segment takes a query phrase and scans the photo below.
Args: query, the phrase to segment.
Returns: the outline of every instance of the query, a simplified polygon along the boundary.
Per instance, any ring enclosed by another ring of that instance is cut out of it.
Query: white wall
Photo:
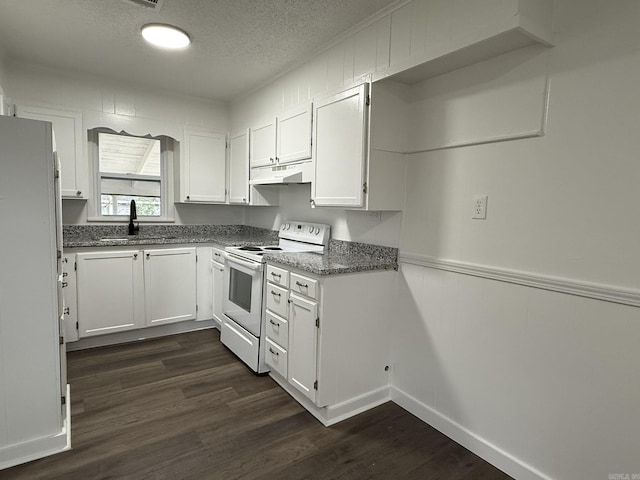
[[[346,34],[346,38],[293,71],[286,74],[259,90],[233,103],[231,107],[231,125],[234,132],[248,128],[289,109],[319,96],[363,80],[363,75],[379,67],[388,66],[389,56],[388,37],[386,47],[382,41],[376,42],[385,26],[389,28],[389,16],[362,26],[363,30]],[[280,208],[251,208],[246,211],[247,224],[268,228],[277,228],[282,220],[305,220],[330,224],[332,228],[332,237],[341,240],[362,242],[394,247],[398,247],[400,226],[402,214],[398,212],[369,213],[335,208],[310,208],[310,185],[284,186],[280,199]]]
[[[167,134],[178,140],[182,138],[184,126],[203,128],[226,133],[229,125],[228,108],[226,104],[149,89],[142,86],[111,81],[74,72],[65,72],[17,63],[8,63],[6,70],[5,90],[14,103],[58,106],[82,111],[85,129],[101,125],[125,130],[135,134]],[[176,207],[176,223],[243,223],[243,209],[234,207],[185,205]],[[86,202],[65,199],[63,207],[63,219],[65,223],[85,223],[87,218]]]
[[[409,155],[407,197],[400,242],[402,258],[393,351],[394,399],[518,478],[607,479],[609,474],[640,474],[640,369],[640,313],[636,307],[483,278],[506,269],[516,273],[523,282],[553,276],[615,292],[627,292],[637,300],[640,289],[640,220],[635,207],[640,177],[640,94],[640,3],[628,0],[556,0],[555,47],[534,57],[530,81],[547,74],[550,88],[546,135],[535,138],[418,153]],[[455,72],[413,87],[420,97],[411,107],[413,130],[429,136],[429,126],[438,125],[440,111],[430,112],[420,105],[435,99],[445,85],[463,87],[447,90],[448,106],[466,110],[481,94],[504,99],[483,110],[476,121],[498,126],[511,113],[509,85],[495,87],[499,77],[513,74],[508,58],[493,60],[480,67],[477,85]],[[487,221],[471,220],[472,194],[489,194]],[[519,121],[537,105],[521,106]],[[432,264],[475,275],[430,268]]]
[[[299,220],[330,224],[332,229],[331,237],[335,239],[368,243],[398,248],[400,227],[402,212],[369,212],[355,211],[331,208],[310,208],[310,184],[299,184],[281,187],[280,200],[280,207],[262,207],[246,208],[246,222],[250,225],[277,230],[283,220]]]

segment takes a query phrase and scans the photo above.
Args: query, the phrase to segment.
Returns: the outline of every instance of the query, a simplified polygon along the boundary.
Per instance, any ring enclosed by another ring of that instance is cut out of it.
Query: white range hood
[[[311,162],[307,162],[300,164],[278,166],[263,168],[256,168],[252,169],[249,185],[289,184],[306,183],[311,182],[312,167]]]

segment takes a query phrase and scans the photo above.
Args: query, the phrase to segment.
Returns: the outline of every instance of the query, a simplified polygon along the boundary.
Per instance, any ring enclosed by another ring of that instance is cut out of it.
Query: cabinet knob
[[[77,196],[81,196],[82,194],[82,192],[81,191],[77,191],[76,194]]]
[[[137,253],[134,253],[133,256],[134,259],[137,259],[138,255]]]
[[[187,194],[186,199],[189,200],[190,198],[189,194],[188,196]]]
[[[150,255],[148,252],[146,255],[147,260],[148,259],[150,259]]]

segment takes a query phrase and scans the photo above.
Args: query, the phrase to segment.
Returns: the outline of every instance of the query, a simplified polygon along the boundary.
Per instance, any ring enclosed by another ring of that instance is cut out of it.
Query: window
[[[89,133],[95,144],[96,156],[95,166],[96,176],[96,212],[98,219],[114,219],[129,216],[130,200],[135,200],[139,219],[158,220],[167,216],[167,186],[166,137],[141,137],[115,132],[105,129],[95,129]]]

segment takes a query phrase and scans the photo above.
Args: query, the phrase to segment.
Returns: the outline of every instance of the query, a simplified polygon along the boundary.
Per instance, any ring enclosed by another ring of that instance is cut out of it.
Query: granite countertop
[[[278,243],[278,231],[243,225],[142,225],[139,235],[128,236],[126,225],[69,225],[63,227],[63,248],[70,248],[157,245],[167,245],[209,243],[221,246],[254,245],[273,245]],[[273,253],[263,256],[268,263],[274,263],[298,269],[318,275],[340,274],[379,270],[397,269],[398,248],[343,241],[331,239],[328,250],[323,254],[313,253]]]
[[[130,236],[127,233],[127,225],[112,226],[106,225],[63,226],[63,248],[154,245],[166,245],[204,243],[213,243],[223,247],[237,245],[259,245],[278,244],[278,232],[266,229],[242,225],[143,225],[139,234]]]
[[[274,253],[263,256],[268,263],[295,268],[318,275],[331,275],[369,271],[397,269],[398,249],[369,244],[331,240],[328,251],[323,254],[315,253]]]

